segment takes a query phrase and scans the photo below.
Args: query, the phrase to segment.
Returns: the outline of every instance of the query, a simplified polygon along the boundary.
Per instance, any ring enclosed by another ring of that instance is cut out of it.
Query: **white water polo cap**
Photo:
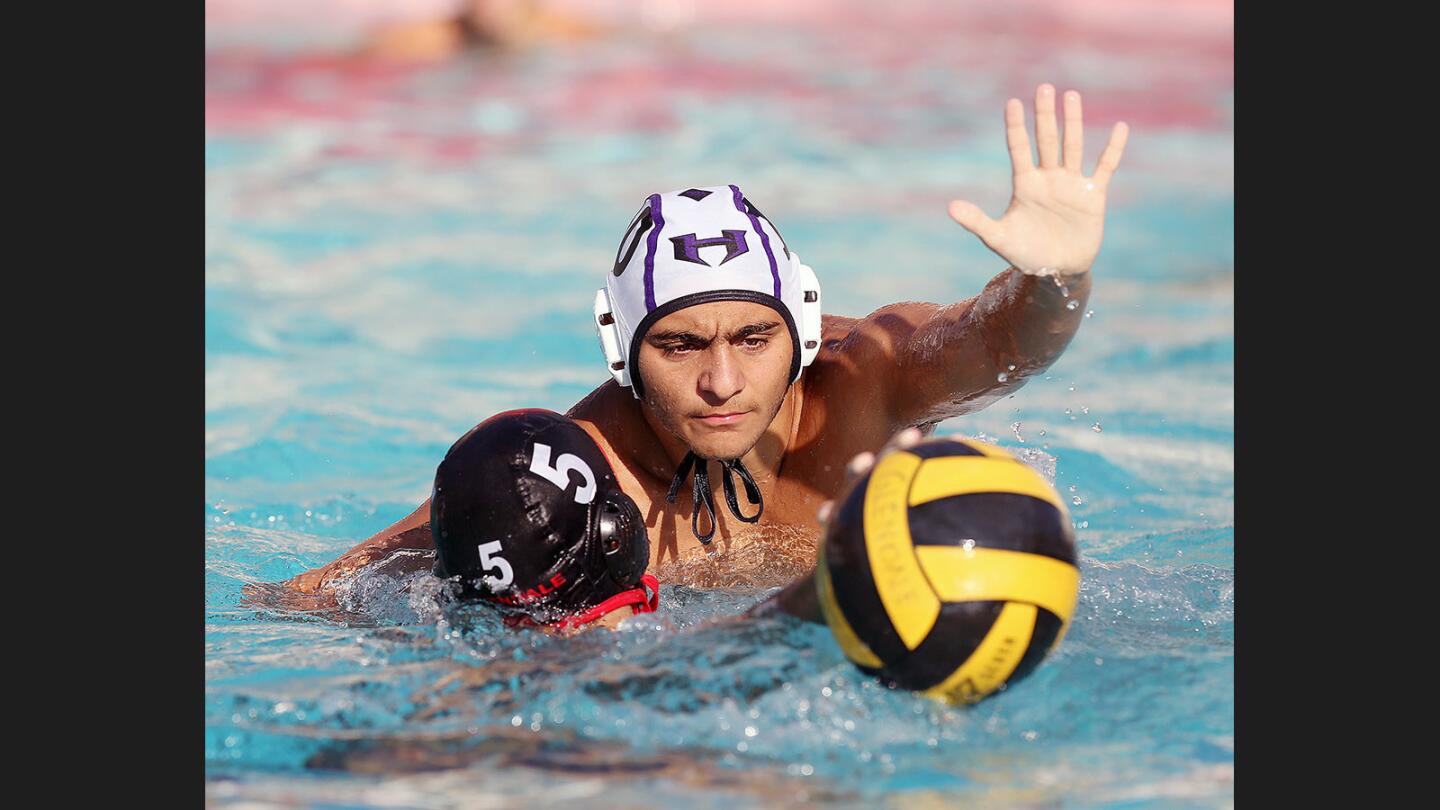
[[[638,372],[639,345],[650,327],[666,315],[687,307],[720,300],[750,301],[770,306],[783,317],[793,341],[791,383],[819,352],[821,299],[817,275],[790,250],[774,225],[733,184],[650,195],[625,232],[604,288],[597,292],[594,307],[595,322],[610,373],[619,385],[631,387],[637,399],[645,393]]]

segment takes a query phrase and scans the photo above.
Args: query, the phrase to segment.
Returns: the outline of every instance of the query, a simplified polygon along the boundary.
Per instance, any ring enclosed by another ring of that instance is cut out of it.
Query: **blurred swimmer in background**
[[[566,413],[595,443],[622,490],[634,501],[655,545],[648,567],[671,582],[701,587],[787,585],[812,570],[820,528],[816,510],[841,492],[849,462],[880,450],[887,440],[908,427],[926,435],[942,420],[973,412],[1012,393],[1059,358],[1083,320],[1093,264],[1101,245],[1107,188],[1120,162],[1129,130],[1117,122],[1091,176],[1084,175],[1081,96],[1073,90],[1063,94],[1063,141],[1053,85],[1041,84],[1034,95],[1036,162],[1020,100],[1011,98],[1003,111],[1012,169],[1012,200],[997,220],[963,199],[950,202],[948,214],[1008,265],[975,297],[948,305],[914,302],[890,304],[861,319],[821,314],[820,283],[770,221],[734,184],[652,194],[631,221],[595,301],[594,318],[611,378]],[[321,596],[357,570],[399,549],[428,547],[435,507],[431,501],[332,562],[282,583],[291,592]],[[903,268],[875,267],[903,279]],[[709,477],[711,463],[718,463],[719,482]],[[739,504],[737,477],[749,506]]]
[[[362,49],[363,55],[391,60],[428,61],[450,58],[470,49],[483,48],[515,50],[546,42],[563,42],[592,38],[603,32],[599,26],[583,16],[540,0],[461,0],[452,14],[389,21],[371,31]]]

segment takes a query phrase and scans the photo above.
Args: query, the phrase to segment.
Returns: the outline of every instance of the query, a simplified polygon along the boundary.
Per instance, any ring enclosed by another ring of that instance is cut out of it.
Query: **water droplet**
[[[1075,387],[1076,386],[1072,385],[1068,387],[1068,391],[1073,392],[1075,391]]]
[[[1020,421],[1014,421],[1010,426],[1013,433],[1018,441],[1023,443],[1026,441],[1020,431],[1021,423]]]
[[[1078,488],[1074,485],[1070,485],[1069,487],[1068,485],[1068,491],[1072,493],[1076,492]]]
[[[1092,431],[1098,433],[1102,432],[1101,424],[1098,421],[1092,425]]]
[[[1084,317],[1088,319],[1093,317],[1096,312],[1092,309],[1086,312]]]
[[[1067,408],[1063,410],[1066,415],[1070,415],[1073,413],[1072,409],[1067,407]]]
[[[1102,657],[1097,657],[1093,660],[1096,666],[1102,666],[1104,662]]]
[[[1076,495],[1071,498],[1072,505],[1080,505],[1084,502],[1080,496]]]
[[[747,726],[744,730],[746,737],[753,738],[758,734],[758,729],[753,726]]]
[[[1010,371],[1014,371],[1018,367],[1014,364],[1007,364],[1007,369]]]
[[[1072,310],[1078,308],[1079,304],[1078,300],[1072,299],[1067,302],[1066,307],[1067,310]]]
[[[1087,406],[1081,406],[1081,410],[1083,414],[1088,414],[1090,410]]]
[[[1046,436],[1046,432],[1044,429],[1040,429],[1038,435],[1042,437]]]
[[[997,376],[997,381],[1002,383],[1008,381],[1008,374],[1004,372],[1000,372]]]

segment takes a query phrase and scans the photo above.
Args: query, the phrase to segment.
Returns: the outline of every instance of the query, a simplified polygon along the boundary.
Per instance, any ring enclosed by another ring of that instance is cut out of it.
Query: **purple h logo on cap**
[[[697,234],[692,233],[669,238],[674,246],[674,259],[708,266],[712,266],[700,258],[698,249],[706,247],[727,246],[727,255],[720,261],[721,265],[736,257],[749,252],[744,230],[723,229],[720,237],[703,240],[697,239]]]

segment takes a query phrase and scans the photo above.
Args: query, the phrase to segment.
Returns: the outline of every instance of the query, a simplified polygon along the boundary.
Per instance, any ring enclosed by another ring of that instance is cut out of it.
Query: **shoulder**
[[[829,315],[822,315],[822,346],[816,362],[852,362],[894,357],[901,343],[909,339],[920,325],[939,309],[939,305],[923,302],[898,302],[878,309],[863,318]]]
[[[821,350],[806,373],[807,417],[824,421],[829,413],[844,413],[850,430],[868,437],[879,436],[881,442],[892,427],[892,397],[897,385],[901,354],[920,326],[938,309],[937,305],[918,302],[901,302],[883,307],[862,318],[830,315],[822,316]],[[809,425],[811,431],[822,430],[824,426],[817,423]]]
[[[654,445],[656,441],[653,431],[645,422],[632,392],[611,380],[604,383],[574,405],[565,414],[589,434],[605,454],[609,462],[618,470],[623,467],[635,475],[645,467],[640,460],[643,450]]]
[[[608,380],[593,390],[565,412],[565,416],[583,424],[595,422],[614,412],[616,395],[622,394],[627,397],[631,396],[628,390],[623,389],[613,380]]]

